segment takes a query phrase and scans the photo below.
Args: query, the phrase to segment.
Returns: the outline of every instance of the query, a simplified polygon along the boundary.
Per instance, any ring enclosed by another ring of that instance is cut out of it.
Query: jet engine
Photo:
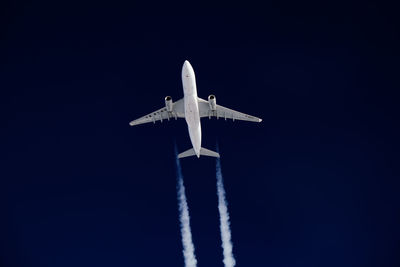
[[[209,106],[212,111],[215,111],[216,109],[216,99],[215,95],[209,95],[208,98]]]
[[[172,112],[173,108],[173,106],[172,97],[170,96],[166,96],[165,99],[165,105],[168,112]]]

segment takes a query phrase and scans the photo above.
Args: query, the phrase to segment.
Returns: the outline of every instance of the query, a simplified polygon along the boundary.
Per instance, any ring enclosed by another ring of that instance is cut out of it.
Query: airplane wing
[[[155,111],[135,120],[131,121],[129,124],[132,126],[143,124],[151,122],[155,123],[157,121],[169,120],[173,118],[175,119],[180,118],[184,118],[184,100],[183,98],[173,103],[172,107],[172,111],[168,112],[166,107],[164,107],[160,109]]]
[[[203,99],[199,98],[198,99],[200,117],[210,117],[208,118],[214,117],[228,119],[236,120],[240,120],[256,122],[260,122],[263,120],[262,119],[249,115],[230,109],[217,104],[215,110],[211,110],[210,107],[209,102]]]

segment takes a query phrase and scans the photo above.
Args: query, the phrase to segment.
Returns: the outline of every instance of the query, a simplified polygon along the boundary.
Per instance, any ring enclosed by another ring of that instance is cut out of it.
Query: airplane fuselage
[[[188,126],[188,129],[191,142],[196,155],[198,157],[200,156],[201,142],[201,126],[199,112],[197,91],[194,71],[191,64],[186,60],[182,68],[182,80],[184,95],[184,99],[185,119]]]

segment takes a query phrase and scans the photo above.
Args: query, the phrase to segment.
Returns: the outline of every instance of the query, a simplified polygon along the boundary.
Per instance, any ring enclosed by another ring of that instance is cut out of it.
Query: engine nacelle
[[[172,97],[170,96],[166,96],[165,99],[165,105],[168,112],[172,112],[173,108],[173,106]]]
[[[208,98],[209,106],[212,111],[215,111],[216,109],[216,99],[215,95],[209,95]]]

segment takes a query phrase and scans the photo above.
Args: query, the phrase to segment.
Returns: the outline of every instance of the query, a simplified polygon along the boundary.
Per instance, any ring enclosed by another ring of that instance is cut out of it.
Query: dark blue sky
[[[216,94],[217,103],[263,118],[262,124],[202,119],[203,146],[213,150],[218,140],[231,218],[234,253],[239,266],[297,267],[306,266],[400,266],[399,122],[398,118],[400,42],[397,12],[394,6],[373,1],[318,3],[298,1],[273,1],[262,5],[226,3],[135,3],[69,1],[1,2],[0,13],[0,109],[1,114],[0,243],[0,264],[8,266],[183,266],[177,208],[174,157],[174,140],[180,151],[188,150],[190,143],[184,120],[130,127],[129,121],[163,106],[165,95],[171,95],[175,101],[183,96],[180,74],[183,61],[188,59],[194,67],[200,97]],[[203,157],[182,160],[182,165],[190,211],[193,236],[199,266],[222,266],[215,183],[215,159]]]

